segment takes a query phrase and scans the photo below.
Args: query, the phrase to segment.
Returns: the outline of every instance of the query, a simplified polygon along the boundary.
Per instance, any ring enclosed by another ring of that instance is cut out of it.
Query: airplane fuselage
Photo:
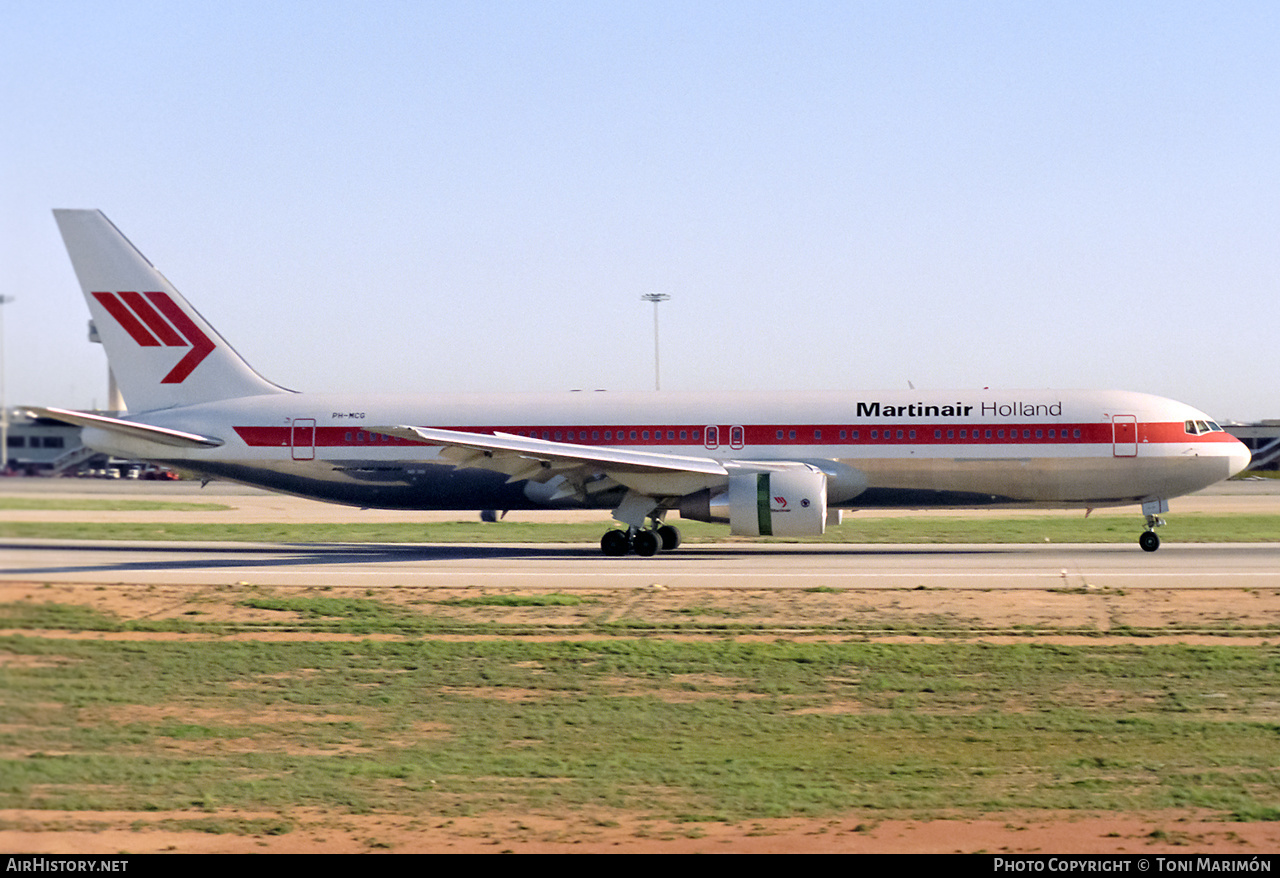
[[[378,426],[406,424],[483,434],[509,434],[576,446],[630,449],[731,461],[808,462],[827,473],[828,504],[835,507],[972,505],[1107,506],[1185,494],[1224,479],[1247,463],[1247,451],[1198,409],[1160,397],[1121,391],[983,391],[887,391],[868,393],[709,394],[581,392],[554,394],[387,396],[276,394],[187,406],[146,414],[146,423],[224,437],[222,447],[177,450],[91,428],[85,443],[115,454],[157,460],[204,476],[228,479],[318,499],[364,507],[422,509],[614,508],[622,490],[615,484],[557,497],[544,480],[515,479],[481,468],[460,467],[438,455],[440,448],[378,430]]]

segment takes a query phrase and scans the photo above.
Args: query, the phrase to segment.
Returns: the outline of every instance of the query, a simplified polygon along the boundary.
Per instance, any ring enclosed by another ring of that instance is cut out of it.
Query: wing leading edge
[[[413,441],[425,441],[442,449],[441,456],[458,467],[475,467],[503,473],[512,481],[548,482],[560,476],[563,488],[556,496],[585,495],[613,485],[599,484],[605,478],[638,494],[654,498],[677,497],[725,484],[730,471],[718,461],[708,458],[580,445],[505,434],[481,434],[459,431],[399,425],[368,428],[373,431]]]

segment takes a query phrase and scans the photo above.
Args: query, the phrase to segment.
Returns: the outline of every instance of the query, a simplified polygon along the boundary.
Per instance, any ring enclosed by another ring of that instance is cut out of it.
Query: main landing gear
[[[658,551],[672,551],[680,545],[681,540],[679,531],[675,526],[661,524],[655,528],[640,528],[616,529],[605,532],[601,540],[601,551],[608,556],[623,556],[633,552],[637,555],[645,557],[656,555]]]

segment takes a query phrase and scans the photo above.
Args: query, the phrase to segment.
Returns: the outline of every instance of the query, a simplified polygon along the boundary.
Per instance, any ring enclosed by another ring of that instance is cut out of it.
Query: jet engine
[[[680,517],[700,521],[729,523],[732,536],[816,536],[824,533],[827,520],[827,475],[816,467],[801,465],[783,470],[730,474],[727,489],[702,491],[682,497],[679,509]]]

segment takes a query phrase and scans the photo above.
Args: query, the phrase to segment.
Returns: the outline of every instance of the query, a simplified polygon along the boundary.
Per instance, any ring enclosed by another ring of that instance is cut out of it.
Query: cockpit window
[[[1224,432],[1222,428],[1216,422],[1199,420],[1187,420],[1184,424],[1185,432],[1191,435],[1199,435],[1211,432]]]

